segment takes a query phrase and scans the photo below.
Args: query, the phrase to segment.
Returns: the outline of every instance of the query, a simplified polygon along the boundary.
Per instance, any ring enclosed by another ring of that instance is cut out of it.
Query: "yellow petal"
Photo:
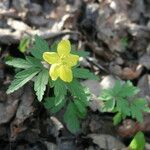
[[[57,53],[55,52],[44,52],[43,55],[43,59],[50,64],[54,64],[58,62],[59,61],[59,57]]]
[[[61,65],[59,69],[59,75],[62,80],[66,82],[71,82],[73,78],[72,73],[72,72],[71,68],[65,65]]]
[[[58,43],[57,51],[60,57],[61,56],[65,56],[69,54],[71,50],[71,48],[70,41],[68,40],[61,40],[59,44]]]
[[[79,59],[79,56],[77,55],[69,54],[66,59],[66,61],[67,65],[71,67],[76,65]]]
[[[53,64],[50,69],[49,73],[51,78],[53,79],[51,80],[56,80],[59,76],[59,69],[60,65],[56,64]]]

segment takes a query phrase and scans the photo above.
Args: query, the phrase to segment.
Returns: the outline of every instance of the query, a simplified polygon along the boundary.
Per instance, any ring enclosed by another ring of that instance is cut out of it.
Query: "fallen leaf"
[[[25,124],[24,126],[24,121],[28,118],[32,116],[35,109],[34,108],[32,105],[32,104],[34,100],[34,98],[31,87],[32,86],[28,85],[24,87],[24,91],[25,91],[22,96],[21,96],[19,105],[17,110],[16,115],[14,119],[11,123],[11,140],[14,140],[20,132],[24,131],[26,128]]]
[[[110,135],[106,134],[90,134],[87,136],[93,139],[93,143],[98,145],[100,149],[105,149],[109,150],[116,149],[120,149],[125,148],[125,145],[120,141],[116,138]]]
[[[138,65],[136,68],[136,70],[134,70],[131,68],[127,67],[123,68],[121,73],[120,76],[122,79],[132,80],[137,78],[141,75],[143,68],[141,65]]]
[[[19,101],[20,101],[20,97],[22,93],[22,90],[19,90],[14,93],[9,95],[5,95],[7,94],[3,91],[0,92],[0,125],[6,123],[8,123],[12,118],[15,114],[17,110]]]
[[[150,70],[150,56],[146,54],[144,55],[140,58],[139,63],[145,67],[146,67],[146,69]]]
[[[148,74],[143,75],[140,79],[139,79],[137,87],[138,86],[140,89],[140,91],[138,95],[141,97],[145,97],[149,102],[150,104],[150,75]]]

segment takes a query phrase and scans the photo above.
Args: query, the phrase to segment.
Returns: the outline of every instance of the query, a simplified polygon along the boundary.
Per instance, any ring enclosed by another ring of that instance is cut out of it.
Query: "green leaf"
[[[113,124],[116,125],[120,123],[122,119],[122,115],[121,112],[118,112],[113,118]]]
[[[130,97],[135,95],[139,92],[139,88],[134,86],[133,85],[131,81],[127,81],[127,82],[123,84],[121,90],[119,92],[119,96],[126,97]]]
[[[146,101],[146,100],[139,98],[140,99],[135,99],[130,107],[131,111],[132,118],[134,118],[138,120],[139,122],[143,122],[143,114],[142,113],[147,110],[148,106],[147,102]]]
[[[46,109],[50,109],[54,107],[55,105],[55,97],[48,97],[44,99],[44,105]]]
[[[104,105],[102,109],[103,112],[112,112],[115,106],[115,99],[109,99],[111,100],[107,100],[104,104]]]
[[[129,104],[127,100],[122,98],[118,98],[116,101],[116,107],[118,111],[122,113],[122,114],[126,116],[130,116],[130,109]]]
[[[120,96],[120,94],[119,94],[122,89],[122,85],[120,81],[118,80],[117,79],[113,88],[111,88],[112,91],[111,95],[114,96]]]
[[[120,39],[121,45],[121,47],[125,49],[128,45],[128,38],[127,37],[123,37]]]
[[[60,102],[62,103],[59,103],[56,107],[55,104],[55,97],[49,97],[45,99],[44,105],[46,109],[50,110],[51,113],[56,113],[62,109],[66,103],[66,100],[65,99]]]
[[[77,80],[73,80],[72,82],[67,84],[68,88],[68,89],[74,97],[79,99],[84,103],[85,103],[86,106],[88,103],[87,96],[84,90],[84,88]]]
[[[133,119],[134,118],[141,123],[143,122],[143,118],[142,111],[138,109],[135,105],[131,105],[130,107],[131,111],[131,115]]]
[[[79,55],[81,57],[85,57],[89,56],[90,53],[86,51],[82,50],[78,51],[74,49],[76,48],[73,46],[72,47],[71,53],[77,55]]]
[[[40,70],[36,68],[31,68],[24,70],[16,74],[15,78],[11,83],[11,84],[6,92],[8,93],[6,94],[9,94],[17,90],[33,78]]]
[[[144,150],[145,145],[146,141],[145,143],[145,138],[143,132],[139,131],[134,137],[131,142],[129,146],[130,149],[133,150]]]
[[[19,48],[18,46],[20,52],[24,53],[28,47],[30,43],[31,38],[29,37],[25,37],[23,38],[22,38],[19,44]]]
[[[88,102],[91,100],[92,96],[89,88],[85,87],[84,86],[84,91],[86,95],[87,99],[87,103]]]
[[[87,112],[86,105],[79,99],[75,99],[74,102],[75,105],[79,113],[78,112],[78,117],[83,118],[86,116]]]
[[[42,101],[43,96],[46,89],[46,84],[48,83],[49,75],[48,70],[44,69],[38,74],[39,75],[35,78],[34,85],[34,89],[36,92],[37,97],[39,101]]]
[[[79,68],[74,68],[73,71],[73,76],[76,78],[89,79],[95,80],[99,80],[99,78],[94,74],[87,69]]]
[[[31,66],[36,67],[43,68],[43,66],[40,59],[35,58],[30,56],[27,56],[26,59]]]
[[[134,101],[134,105],[135,103],[137,107],[141,110],[143,111],[141,112],[148,112],[149,114],[150,110],[148,103],[145,99],[141,98],[136,99]]]
[[[117,79],[113,88],[112,87],[113,95],[113,96],[122,97],[123,98],[133,96],[139,92],[139,88],[138,88],[134,86],[133,85],[131,81],[128,81],[124,83],[122,83],[118,80]]]
[[[72,102],[70,102],[67,107],[66,111],[64,115],[64,122],[66,123],[67,127],[71,133],[75,134],[76,133],[80,131],[80,123],[77,116],[77,114],[76,110],[77,112],[76,108]]]
[[[24,59],[18,58],[13,58],[12,60],[6,61],[6,64],[10,66],[12,66],[18,68],[26,69],[32,67],[32,66],[29,62]]]
[[[59,41],[57,41],[53,43],[50,47],[50,51],[55,52],[57,52],[57,48]]]
[[[101,94],[99,98],[99,99],[103,101],[107,101],[111,99],[113,99],[113,93],[112,89],[103,89],[101,92]]]
[[[35,38],[35,43],[31,50],[31,54],[38,59],[42,59],[40,60],[44,59],[42,57],[44,52],[49,51],[49,47],[47,42],[40,37],[36,35]]]
[[[61,104],[61,102],[64,98],[67,93],[67,89],[64,82],[63,81],[58,79],[59,80],[54,81],[54,94],[56,98],[55,99],[55,105],[58,105],[60,102]]]
[[[139,92],[139,89],[137,87],[133,86],[132,82],[128,81],[124,83],[122,83],[118,80],[117,80],[113,88],[111,88],[103,90],[99,98],[99,99],[103,101],[104,105],[103,111],[109,111],[117,113],[115,117],[114,118],[114,124],[116,124],[127,117],[128,116],[130,116],[140,122],[144,121],[143,120],[143,112],[150,112],[150,108],[148,106],[147,102],[143,99],[139,98],[135,98],[137,93]],[[116,101],[113,103],[113,98]],[[115,105],[112,105],[114,104],[115,102]]]
[[[137,108],[143,111],[148,107],[148,104],[146,100],[142,98],[138,98],[134,100],[133,103]]]

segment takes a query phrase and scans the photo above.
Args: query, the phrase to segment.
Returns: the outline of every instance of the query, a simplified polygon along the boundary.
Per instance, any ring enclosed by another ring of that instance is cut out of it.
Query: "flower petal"
[[[56,80],[59,76],[59,69],[60,65],[56,64],[53,64],[50,69],[49,73],[51,78],[53,79],[51,80]]]
[[[67,65],[71,67],[76,65],[79,59],[79,56],[77,55],[69,54],[66,59],[66,61]]]
[[[43,59],[50,64],[54,64],[58,62],[59,60],[59,55],[55,52],[44,52],[43,55]]]
[[[71,48],[70,41],[68,40],[61,40],[58,45],[57,50],[57,51],[60,57],[61,56],[65,56],[69,54],[71,50]]]
[[[72,72],[71,68],[65,65],[61,65],[59,69],[59,75],[62,80],[66,82],[71,82],[73,78]]]

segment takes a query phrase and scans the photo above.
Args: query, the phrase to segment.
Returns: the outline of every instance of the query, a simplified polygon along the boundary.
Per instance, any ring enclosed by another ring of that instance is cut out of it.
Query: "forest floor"
[[[112,121],[113,113],[100,113],[97,109],[97,101],[96,97],[100,95],[101,89],[112,87],[116,79],[125,80],[131,80],[135,86],[140,88],[139,96],[144,97],[150,105],[150,0],[0,0],[0,150],[89,150],[126,150],[130,141],[136,132],[141,130],[145,133],[146,143],[145,149],[150,150],[150,114],[144,113],[144,123],[139,123],[131,119],[125,119],[122,123],[117,126],[113,125]],[[19,51],[18,46],[21,39],[25,36],[32,37],[37,34],[47,41],[50,45],[55,41],[66,37],[75,45],[77,49],[87,51],[90,55],[81,61],[82,66],[89,69],[100,77],[100,82],[89,80],[82,81],[91,91],[95,98],[89,107],[88,116],[81,122],[82,133],[78,135],[72,135],[65,127],[60,131],[56,123],[61,123],[61,114],[52,117],[39,102],[35,100],[35,96],[32,87],[32,83],[27,84],[25,87],[9,95],[5,94],[7,89],[14,76],[14,69],[5,64],[5,60],[9,57],[23,57],[27,54]]]

